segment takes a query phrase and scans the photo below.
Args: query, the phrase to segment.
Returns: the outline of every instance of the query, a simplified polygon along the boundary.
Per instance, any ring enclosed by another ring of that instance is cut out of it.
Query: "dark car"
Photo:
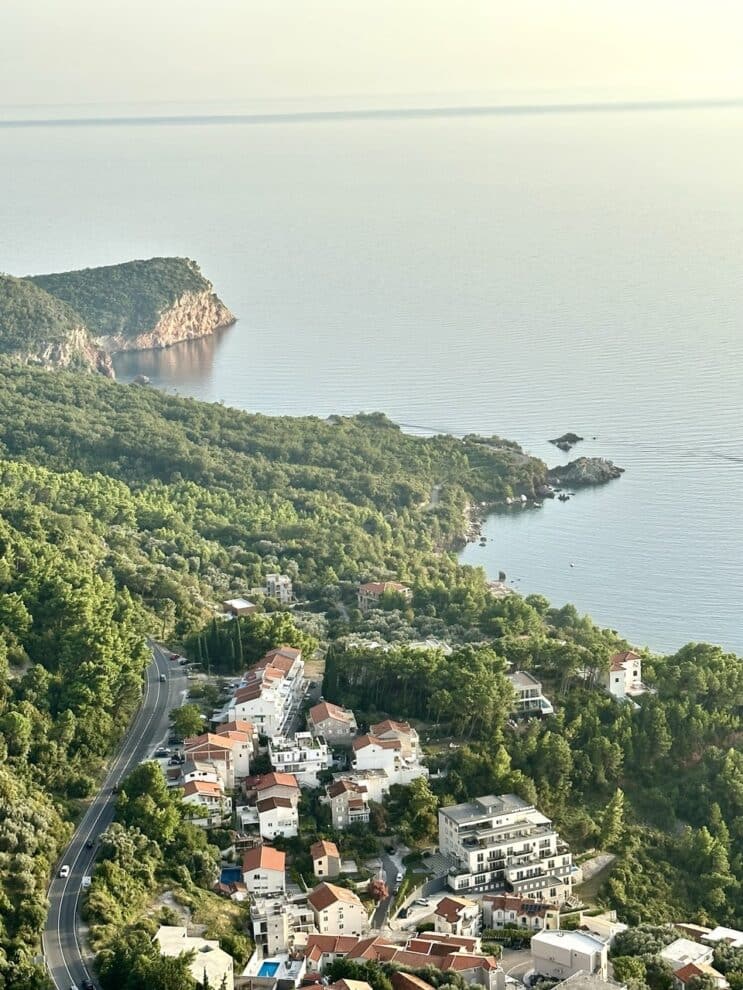
[[[88,839],[85,843],[85,848],[90,850],[94,848],[94,843],[92,839]]]
[[[404,919],[408,917],[409,913],[409,909],[405,908],[404,908],[399,911],[398,916],[399,918]]]
[[[81,985],[82,990],[95,990],[93,982],[89,979],[84,979]]]

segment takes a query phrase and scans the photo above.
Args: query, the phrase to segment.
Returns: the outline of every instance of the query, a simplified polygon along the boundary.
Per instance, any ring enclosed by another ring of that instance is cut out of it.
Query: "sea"
[[[709,641],[743,654],[743,108],[737,105],[673,104],[449,108],[419,112],[215,116],[211,113],[95,121],[55,120],[0,124],[0,269],[19,276],[163,255],[196,258],[239,322],[209,339],[116,358],[119,379],[146,373],[158,389],[269,414],[327,416],[379,409],[414,433],[499,434],[555,465],[580,454],[607,456],[626,470],[621,479],[561,502],[491,517],[485,525],[486,544],[467,546],[461,560],[506,578],[520,593],[544,593],[556,606],[569,602],[638,645],[670,653],[689,641]],[[586,438],[567,456],[547,441],[569,429]]]

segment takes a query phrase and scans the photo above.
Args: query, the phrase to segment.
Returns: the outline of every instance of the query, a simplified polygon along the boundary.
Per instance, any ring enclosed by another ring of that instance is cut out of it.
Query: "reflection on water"
[[[117,379],[126,382],[139,375],[146,375],[156,385],[167,385],[178,390],[195,386],[211,378],[216,353],[234,329],[234,325],[222,328],[211,335],[178,343],[162,349],[123,352],[114,356],[113,361]]]

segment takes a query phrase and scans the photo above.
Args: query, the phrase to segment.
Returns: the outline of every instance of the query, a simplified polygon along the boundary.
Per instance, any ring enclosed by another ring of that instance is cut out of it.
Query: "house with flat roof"
[[[184,953],[194,952],[194,956],[188,967],[195,981],[201,984],[208,980],[208,985],[215,988],[223,986],[228,990],[234,990],[234,962],[231,956],[220,948],[218,940],[208,940],[201,937],[187,935],[187,928],[178,926],[160,926],[154,939],[162,956],[178,957]]]
[[[674,972],[690,963],[699,964],[711,964],[713,960],[713,948],[708,945],[704,945],[686,938],[678,938],[663,948],[660,952],[661,959],[668,963]]]
[[[514,794],[490,795],[439,810],[439,846],[441,854],[449,858],[451,865],[447,877],[448,886],[457,893],[468,891],[489,891],[510,893],[518,897],[540,900],[561,904],[569,897],[578,874],[569,847],[559,836],[551,821],[533,806]]]
[[[268,752],[271,765],[277,773],[288,773],[294,775],[300,787],[315,788],[320,785],[319,774],[331,767],[332,756],[325,740],[308,732],[296,732],[293,737],[279,736],[269,739]]]
[[[293,587],[291,578],[285,574],[272,573],[267,575],[264,591],[267,596],[276,599],[282,605],[289,605],[293,600]]]
[[[506,675],[514,690],[516,697],[513,710],[514,716],[545,716],[554,714],[554,708],[550,701],[543,695],[541,682],[525,671],[516,671]]]
[[[596,936],[577,931],[543,931],[534,935],[531,940],[531,953],[534,971],[545,978],[562,980],[581,972],[606,980],[608,973],[608,945]]]
[[[247,599],[240,597],[222,601],[222,608],[223,612],[227,617],[232,618],[251,614],[258,611],[258,606]]]

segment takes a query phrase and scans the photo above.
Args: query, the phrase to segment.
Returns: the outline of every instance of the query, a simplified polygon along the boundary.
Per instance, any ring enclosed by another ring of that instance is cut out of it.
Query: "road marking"
[[[96,809],[96,801],[106,794],[112,780],[119,773],[119,780],[128,770],[136,754],[136,744],[133,751],[127,751],[127,744],[135,732],[140,738],[144,737],[158,711],[162,683],[159,679],[158,653],[162,655],[162,651],[153,643],[151,647],[152,660],[146,667],[145,689],[139,709],[122,740],[119,752],[108,772],[94,801],[79,824],[62,856],[62,861],[79,836],[86,832],[82,845],[70,867],[70,876],[66,878],[58,902],[56,933],[60,956],[68,977],[70,986],[76,985],[69,967],[62,942],[61,914],[70,881],[85,847],[84,843],[89,839],[101,817],[109,806],[109,802],[104,798],[94,820],[86,824],[86,821]],[[139,720],[144,715],[150,692],[150,670],[154,663],[156,677],[157,695],[151,712],[143,729],[138,729]],[[87,979],[90,975],[85,963],[78,936],[77,915],[81,888],[77,889],[73,913],[73,933],[80,963]],[[59,990],[64,990],[57,982],[52,972],[52,979]],[[119,772],[122,760],[127,760],[123,771]],[[88,865],[95,859],[95,854],[88,859]],[[45,940],[42,936],[42,946]]]

